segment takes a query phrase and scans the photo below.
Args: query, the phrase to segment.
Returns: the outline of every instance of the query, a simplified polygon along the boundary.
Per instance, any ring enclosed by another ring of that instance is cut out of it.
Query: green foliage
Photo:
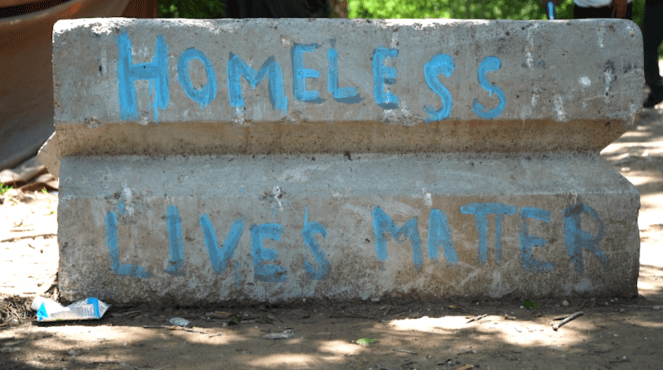
[[[361,345],[367,345],[375,343],[379,342],[378,341],[377,339],[361,338],[356,341],[356,344]]]
[[[547,19],[542,0],[406,0],[348,0],[348,18],[386,19],[393,18],[419,19],[434,18],[473,19],[501,19],[524,20],[540,20]],[[573,0],[559,0],[559,4],[556,8],[557,19],[573,19],[573,12],[574,4]],[[633,10],[632,19],[642,28],[645,0],[633,0]],[[663,55],[663,47],[659,49],[659,53]]]
[[[6,186],[5,184],[1,183],[0,184],[0,195],[1,195],[14,188],[11,186]]]
[[[224,18],[225,16],[223,5],[220,0],[159,0],[158,5],[158,10],[159,18],[194,18],[203,19]]]
[[[436,0],[348,0],[349,18],[371,18],[375,19],[402,18],[420,19],[431,18],[480,19],[501,19],[524,20],[546,19],[545,10],[541,0]],[[573,19],[573,0],[560,0],[556,9],[558,19]],[[641,26],[644,10],[644,0],[634,0],[633,9],[633,19]]]
[[[350,18],[374,18],[378,19],[397,18],[409,18],[413,19],[434,18],[479,19],[545,19],[545,11],[539,0],[495,0],[491,1],[485,0],[424,0],[348,0],[348,14]],[[567,4],[571,0],[563,1],[562,7]]]

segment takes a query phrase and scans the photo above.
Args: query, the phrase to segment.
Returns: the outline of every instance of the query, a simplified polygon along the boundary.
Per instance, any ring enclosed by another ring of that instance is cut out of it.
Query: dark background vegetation
[[[546,19],[545,10],[540,0],[346,0],[335,0],[332,15],[344,17],[346,12],[349,18],[370,18],[374,19],[403,18],[419,19],[432,18],[479,19],[506,19],[523,20]],[[159,17],[166,18],[224,18],[224,13],[222,0],[159,0]],[[573,0],[560,0],[557,9],[557,19],[573,19]],[[633,0],[633,20],[642,27],[645,0]],[[346,3],[348,8],[339,11]],[[663,47],[658,52],[663,55]]]

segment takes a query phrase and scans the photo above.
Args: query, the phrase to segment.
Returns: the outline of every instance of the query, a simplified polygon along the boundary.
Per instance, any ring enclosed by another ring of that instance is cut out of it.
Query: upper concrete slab
[[[55,119],[62,155],[183,154],[340,152],[573,151],[598,151],[623,133],[639,113],[642,103],[642,37],[637,26],[630,21],[612,20],[544,21],[372,20],[171,20],[81,19],[58,22],[54,27],[53,44]]]

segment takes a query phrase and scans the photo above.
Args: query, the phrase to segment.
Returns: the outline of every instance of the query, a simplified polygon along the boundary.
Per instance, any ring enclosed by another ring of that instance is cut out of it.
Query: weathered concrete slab
[[[532,297],[577,293],[635,295],[639,262],[638,191],[597,155],[534,157],[477,156],[461,158],[445,155],[418,157],[411,155],[368,155],[346,158],[342,156],[278,157],[223,156],[155,159],[143,157],[97,158],[66,157],[62,162],[58,236],[61,244],[60,289],[70,300],[90,294],[114,301],[175,301],[184,303],[226,300],[284,300],[300,297],[365,298],[386,295],[418,294],[424,296],[485,295],[496,297],[511,293]]]
[[[640,31],[634,22],[620,20],[528,21],[392,20],[169,20],[87,19],[59,22],[54,26],[54,60],[55,122],[64,155],[213,154],[388,152],[532,151],[583,150],[599,151],[623,133],[642,107],[642,44]]]
[[[70,300],[93,295],[111,302],[160,301],[191,303],[230,300],[280,301],[302,297],[360,298],[412,294],[431,296],[524,294],[529,297],[577,294],[636,296],[639,246],[637,220],[639,201],[637,190],[598,156],[598,151],[624,132],[635,119],[642,104],[642,38],[636,26],[630,21],[610,20],[547,22],[504,21],[228,20],[215,21],[94,19],[58,23],[54,30],[54,75],[56,136],[51,140],[61,155],[59,217],[61,293]]]

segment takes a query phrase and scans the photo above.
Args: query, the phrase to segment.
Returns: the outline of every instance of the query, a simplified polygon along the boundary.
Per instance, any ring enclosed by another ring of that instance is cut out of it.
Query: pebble
[[[569,302],[567,300],[563,300],[562,305],[565,306],[569,306]]]
[[[661,306],[653,306],[653,308],[652,306],[653,310],[660,310],[661,308]]]
[[[190,323],[190,321],[180,317],[175,317],[170,319],[169,320],[169,321],[171,325],[180,326],[188,326]]]

